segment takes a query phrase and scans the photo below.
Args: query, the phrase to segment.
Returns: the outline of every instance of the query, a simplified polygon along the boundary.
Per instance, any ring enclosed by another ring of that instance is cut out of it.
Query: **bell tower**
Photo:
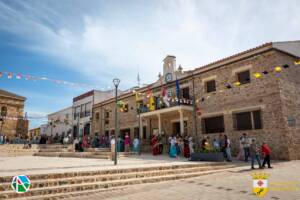
[[[167,55],[165,59],[163,61],[163,74],[164,82],[170,82],[174,80],[175,80],[175,76],[176,62],[176,57],[171,55]]]

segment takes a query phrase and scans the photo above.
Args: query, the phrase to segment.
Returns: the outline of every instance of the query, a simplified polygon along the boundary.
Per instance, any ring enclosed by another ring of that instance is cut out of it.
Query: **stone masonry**
[[[24,111],[24,103],[26,99],[26,98],[17,95],[3,90],[0,90],[0,109],[6,109],[7,111],[6,117],[2,117],[2,118],[0,122],[0,128],[2,128],[2,134],[6,135],[8,138],[12,138],[18,135],[19,134],[25,137],[27,136],[28,128],[28,121],[23,119]]]
[[[299,133],[300,125],[300,66],[294,63],[299,60],[300,54],[300,42],[296,42],[268,43],[260,46],[215,62],[186,73],[186,75],[180,78],[180,86],[189,87],[189,92],[192,100],[194,98],[195,105],[190,105],[195,111],[184,111],[183,117],[186,122],[185,134],[192,134],[198,145],[203,137],[209,136],[211,140],[218,137],[220,133],[205,133],[203,122],[204,119],[216,116],[223,116],[224,122],[224,133],[231,139],[233,155],[238,152],[239,144],[239,139],[244,132],[250,137],[256,138],[260,144],[264,141],[269,144],[273,152],[272,157],[278,159],[300,159],[300,137]],[[114,99],[110,99],[93,106],[93,119],[92,132],[102,134],[111,132],[114,128]],[[129,108],[127,113],[123,113],[119,112],[118,124],[120,130],[130,129],[131,138],[140,132],[137,131],[139,120],[137,112],[134,92],[130,92],[120,95],[119,99],[129,104]],[[259,111],[260,115],[261,128],[248,130],[237,130],[235,126],[235,113]],[[180,118],[177,112],[171,112],[161,114],[162,130],[168,135],[174,134],[173,123]],[[158,128],[158,120],[155,115],[143,119],[142,123],[145,128],[146,134],[146,138],[140,136],[145,147],[149,145],[149,141],[154,129]],[[249,83],[236,86],[234,84],[237,80],[237,73],[249,70],[251,78]],[[146,92],[151,88],[155,94],[162,90],[159,81],[146,87],[137,89],[137,92]],[[216,84],[216,92],[206,93],[205,85],[208,80],[215,80]],[[162,84],[168,89],[175,90],[175,81]],[[279,74],[274,72],[275,66],[280,66],[282,70]],[[258,78],[253,77],[255,73],[260,73],[262,76]],[[225,87],[226,83],[230,83],[232,87],[229,89]],[[264,74],[261,72],[269,72]]]

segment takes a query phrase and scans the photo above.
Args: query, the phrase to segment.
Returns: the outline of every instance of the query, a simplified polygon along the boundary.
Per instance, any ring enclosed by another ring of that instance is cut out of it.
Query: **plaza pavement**
[[[97,193],[84,196],[68,198],[67,200],[87,200],[91,199],[112,200],[174,200],[250,200],[264,199],[273,200],[300,200],[300,161],[291,161],[289,162],[281,162],[274,164],[274,169],[254,170],[249,170],[249,167],[244,167],[223,172],[189,179],[174,181],[162,182],[151,184],[146,184],[129,186],[120,190],[116,190]],[[263,199],[256,196],[252,193],[252,178],[251,174],[255,172],[263,172],[269,174],[269,186],[270,190]],[[283,191],[277,191],[281,189]]]
[[[114,162],[110,160],[102,159],[93,159],[75,158],[53,157],[26,156],[20,156],[14,157],[2,155],[0,158],[0,176],[13,176],[17,175],[21,173],[27,175],[34,174],[57,173],[79,171],[83,171],[111,169],[141,167],[162,166],[164,165],[197,164],[193,162],[189,162],[184,158],[174,159],[167,156],[153,156],[149,154],[144,154],[140,156],[133,156],[122,158],[118,160],[118,165],[114,167]]]

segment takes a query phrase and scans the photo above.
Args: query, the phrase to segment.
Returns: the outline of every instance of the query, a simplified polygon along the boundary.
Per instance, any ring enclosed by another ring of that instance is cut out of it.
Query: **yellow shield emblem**
[[[253,191],[257,196],[261,197],[265,196],[268,191],[268,181],[267,179],[269,175],[264,173],[260,173],[262,174],[254,174],[252,175],[253,179]]]

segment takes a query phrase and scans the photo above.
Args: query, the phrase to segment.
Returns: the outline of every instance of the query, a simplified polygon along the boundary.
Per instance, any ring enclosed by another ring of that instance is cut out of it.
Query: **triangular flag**
[[[22,75],[21,74],[17,74],[16,77],[17,79],[21,79],[22,77]]]
[[[300,65],[300,59],[299,61],[295,61],[294,64],[296,65]]]
[[[13,73],[9,72],[7,77],[8,79],[12,79],[13,75]]]

